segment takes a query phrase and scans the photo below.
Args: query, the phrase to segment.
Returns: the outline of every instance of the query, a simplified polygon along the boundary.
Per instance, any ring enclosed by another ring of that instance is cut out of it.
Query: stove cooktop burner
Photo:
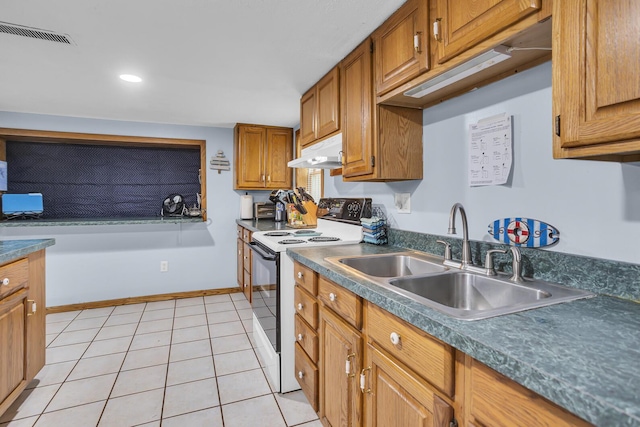
[[[281,231],[276,231],[272,232],[269,232],[265,233],[265,236],[272,236],[277,237],[290,236],[291,234],[292,233]]]
[[[341,239],[337,237],[321,236],[319,237],[313,237],[308,240],[311,242],[327,242],[340,241]]]
[[[308,229],[310,230],[301,230],[295,231],[295,234],[298,235],[302,236],[307,235],[317,235],[322,234],[312,229]]]
[[[286,239],[278,242],[280,244],[285,244],[283,245],[291,244],[295,244],[306,243],[306,241],[297,239]]]

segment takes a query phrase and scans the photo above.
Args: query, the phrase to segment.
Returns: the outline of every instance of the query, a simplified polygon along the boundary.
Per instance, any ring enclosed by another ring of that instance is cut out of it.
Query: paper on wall
[[[511,169],[513,159],[512,144],[512,117],[505,113],[484,119],[475,124],[471,124],[469,130],[469,154],[468,163],[469,169],[468,174],[469,186],[501,185],[507,182]]]

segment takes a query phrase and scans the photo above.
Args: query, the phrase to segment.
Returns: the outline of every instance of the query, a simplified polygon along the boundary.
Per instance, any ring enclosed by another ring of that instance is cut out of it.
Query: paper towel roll
[[[240,215],[241,219],[253,219],[253,195],[242,195],[241,198]]]

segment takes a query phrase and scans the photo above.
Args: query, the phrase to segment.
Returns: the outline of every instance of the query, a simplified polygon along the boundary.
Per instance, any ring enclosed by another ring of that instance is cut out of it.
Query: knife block
[[[302,203],[308,213],[303,215],[303,220],[307,226],[317,226],[317,212],[318,208],[316,204],[310,201],[307,201]]]

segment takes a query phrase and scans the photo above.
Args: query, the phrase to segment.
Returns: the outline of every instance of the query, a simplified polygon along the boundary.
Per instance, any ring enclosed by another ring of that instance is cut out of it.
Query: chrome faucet
[[[456,214],[456,210],[460,210],[460,215],[462,219],[463,233],[462,247],[461,268],[466,268],[472,264],[472,260],[470,247],[468,235],[468,225],[467,220],[466,213],[463,206],[459,203],[455,203],[452,208],[450,214],[449,221],[448,234],[456,234],[455,224]]]
[[[512,275],[510,279],[515,282],[523,282],[524,280],[522,276],[522,258],[521,253],[518,247],[513,246],[508,249],[511,251],[513,259],[512,268]]]

